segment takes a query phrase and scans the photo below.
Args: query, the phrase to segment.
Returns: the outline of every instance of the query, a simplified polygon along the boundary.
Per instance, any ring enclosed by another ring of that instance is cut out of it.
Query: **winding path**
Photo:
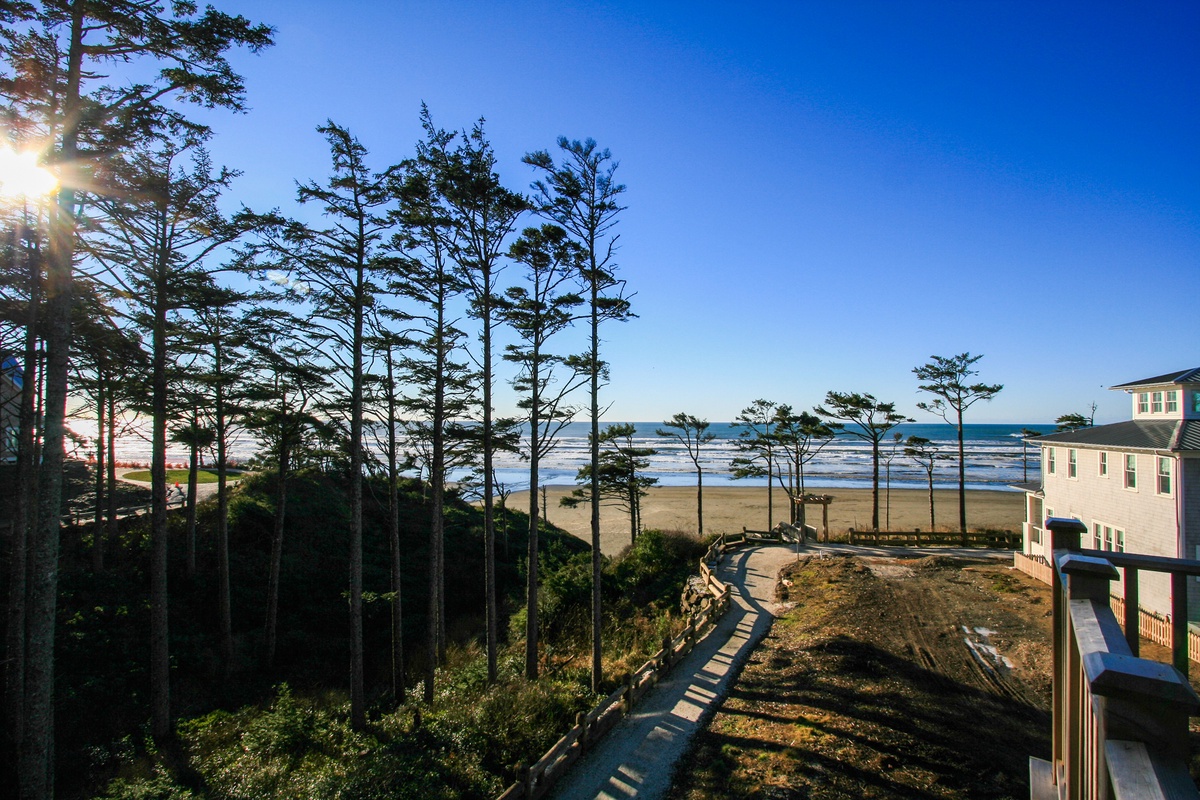
[[[774,600],[777,572],[796,556],[789,546],[766,545],[736,551],[725,556],[716,575],[733,586],[733,604],[711,633],[624,719],[562,778],[550,796],[556,800],[585,800],[631,798],[650,800],[662,797],[670,787],[674,765],[685,752],[691,738],[728,690],[741,665],[770,627],[777,607]]]

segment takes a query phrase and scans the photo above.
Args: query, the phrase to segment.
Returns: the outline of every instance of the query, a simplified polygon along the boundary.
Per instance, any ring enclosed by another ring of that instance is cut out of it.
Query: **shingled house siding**
[[[1188,458],[1183,460],[1181,487],[1183,494],[1182,502],[1183,526],[1186,552],[1182,554],[1185,558],[1200,559],[1200,489],[1200,458]],[[1188,597],[1189,619],[1195,621],[1200,619],[1200,578],[1191,578],[1188,583]]]
[[[1176,536],[1176,497],[1156,494],[1156,460],[1153,453],[1135,453],[1137,468],[1137,489],[1123,489],[1125,451],[1109,450],[1109,477],[1099,477],[1095,465],[1099,449],[1079,448],[1080,468],[1076,479],[1068,478],[1065,469],[1043,477],[1047,504],[1057,517],[1078,517],[1090,530],[1081,544],[1090,547],[1090,533],[1095,522],[1124,530],[1126,551],[1172,557],[1182,556]],[[1164,575],[1144,574],[1139,581],[1142,607],[1163,614],[1170,611],[1170,578]],[[1066,448],[1060,447],[1060,459],[1065,457]],[[1116,593],[1124,590],[1118,583],[1113,588]]]

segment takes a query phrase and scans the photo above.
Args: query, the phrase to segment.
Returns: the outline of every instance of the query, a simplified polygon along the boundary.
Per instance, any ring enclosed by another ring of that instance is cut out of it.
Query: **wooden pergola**
[[[810,504],[820,505],[822,508],[822,541],[827,543],[829,534],[828,517],[828,508],[834,497],[830,495],[805,494],[800,496],[793,498],[794,503],[801,507],[801,517],[807,519],[803,513],[804,507]]]

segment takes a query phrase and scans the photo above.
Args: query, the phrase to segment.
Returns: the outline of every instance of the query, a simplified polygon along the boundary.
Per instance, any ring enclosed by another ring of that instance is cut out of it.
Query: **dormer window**
[[[1200,414],[1200,390],[1192,390],[1192,412]]]
[[[1166,409],[1167,413],[1177,413],[1178,409],[1178,392],[1175,390],[1166,391]]]
[[[1149,394],[1145,392],[1138,393],[1138,414],[1144,414],[1149,412]]]
[[[1158,414],[1163,413],[1163,394],[1160,390],[1152,393],[1151,409],[1151,413]]]

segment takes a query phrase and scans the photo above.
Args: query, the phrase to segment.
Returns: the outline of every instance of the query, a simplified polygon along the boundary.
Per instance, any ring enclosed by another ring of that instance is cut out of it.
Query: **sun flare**
[[[8,199],[43,196],[53,191],[58,185],[57,178],[38,163],[38,154],[30,152],[17,152],[7,149],[0,149],[0,197]]]

